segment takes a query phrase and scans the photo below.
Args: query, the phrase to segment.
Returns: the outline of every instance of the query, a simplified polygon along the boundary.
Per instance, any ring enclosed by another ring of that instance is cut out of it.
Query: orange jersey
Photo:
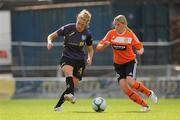
[[[117,33],[118,32],[115,29],[111,30],[106,34],[106,36],[98,43],[100,44],[104,44],[106,42],[110,42],[112,46],[113,54],[114,63],[119,64],[123,64],[135,59],[136,58],[136,54],[134,52],[132,47],[134,46],[137,50],[139,50],[144,47],[143,46],[134,33],[130,30],[128,30],[128,29],[121,34]]]

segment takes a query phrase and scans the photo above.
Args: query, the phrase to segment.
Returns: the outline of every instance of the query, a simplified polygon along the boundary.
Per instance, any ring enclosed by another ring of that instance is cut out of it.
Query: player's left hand
[[[86,62],[87,62],[87,66],[91,65],[92,63],[92,59],[88,58]]]
[[[144,48],[139,49],[141,50],[137,50],[137,54],[140,55],[142,55],[144,52]]]
[[[55,47],[53,43],[52,42],[48,42],[47,45],[48,50],[49,50]]]

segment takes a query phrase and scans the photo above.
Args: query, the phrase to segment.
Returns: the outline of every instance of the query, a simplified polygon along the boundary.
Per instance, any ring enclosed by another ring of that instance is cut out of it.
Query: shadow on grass
[[[74,113],[90,113],[95,114],[93,113],[97,114],[101,114],[104,113],[102,114],[106,113],[107,114],[109,112],[101,112],[87,111],[71,111]],[[116,113],[139,113],[140,114],[144,113],[148,113],[150,112],[146,112],[136,111],[123,111],[119,112],[113,112]]]
[[[102,113],[107,113],[105,112],[100,112],[88,111],[73,111],[73,113],[92,113],[92,114],[96,113],[97,115],[97,113],[101,114]]]
[[[126,111],[124,112],[121,113],[150,113],[148,112],[136,111]]]

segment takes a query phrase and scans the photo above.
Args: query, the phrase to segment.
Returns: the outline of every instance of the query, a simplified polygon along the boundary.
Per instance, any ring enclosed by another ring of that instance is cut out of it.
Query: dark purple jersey
[[[81,60],[85,58],[85,56],[84,49],[83,49],[85,45],[90,46],[92,45],[92,40],[93,42],[92,36],[89,30],[87,29],[86,29],[82,32],[78,32],[76,29],[76,25],[75,23],[71,23],[61,27],[61,28],[57,30],[58,35],[60,36],[64,36],[64,47],[62,55],[63,56],[73,59]]]

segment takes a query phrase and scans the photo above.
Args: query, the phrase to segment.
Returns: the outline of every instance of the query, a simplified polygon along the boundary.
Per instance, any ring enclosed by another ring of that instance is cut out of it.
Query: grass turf
[[[38,99],[29,99],[25,100],[22,99],[18,100],[0,100],[0,120],[179,120],[180,118],[180,99],[160,99],[158,104],[154,104],[150,101],[148,99],[148,103],[150,103],[151,111],[146,113],[139,112],[140,107],[129,100],[127,99],[106,99],[107,105],[107,107],[105,111],[101,113],[97,113],[93,111],[91,107],[91,103],[92,99],[78,99],[77,103],[76,104],[72,104],[67,102],[63,105],[62,110],[63,108],[63,112],[55,112],[53,111],[53,107],[57,100],[53,99],[44,99],[46,100]]]

